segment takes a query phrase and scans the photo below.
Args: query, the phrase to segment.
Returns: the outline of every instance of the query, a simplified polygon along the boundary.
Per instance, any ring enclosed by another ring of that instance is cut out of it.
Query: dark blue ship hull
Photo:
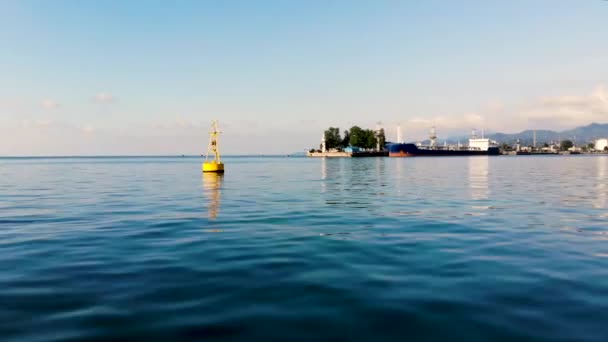
[[[448,149],[443,147],[427,148],[419,148],[414,144],[388,144],[389,157],[403,157],[426,156],[473,156],[496,155],[500,155],[499,147],[490,147],[487,151],[464,149]]]

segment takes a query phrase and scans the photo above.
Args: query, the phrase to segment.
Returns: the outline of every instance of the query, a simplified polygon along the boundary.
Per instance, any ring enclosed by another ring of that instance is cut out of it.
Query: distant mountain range
[[[604,124],[592,123],[592,124],[560,132],[551,130],[536,130],[536,138],[537,144],[556,142],[563,140],[571,140],[577,145],[587,144],[601,138],[608,138],[608,124]],[[522,132],[513,134],[497,133],[486,134],[486,137],[494,140],[500,143],[515,144],[519,138],[522,145],[532,145],[533,142],[534,130],[527,130]],[[455,143],[459,141],[466,142],[469,137],[452,137],[448,139],[448,143]]]

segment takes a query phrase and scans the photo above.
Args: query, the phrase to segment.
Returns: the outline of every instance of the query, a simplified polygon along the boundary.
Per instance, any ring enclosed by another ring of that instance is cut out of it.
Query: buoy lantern
[[[205,172],[224,173],[224,165],[221,161],[220,153],[219,148],[219,134],[221,133],[218,128],[218,121],[214,119],[210,132],[210,139],[206,157],[204,162],[202,166],[202,171]],[[215,160],[208,160],[211,153]]]

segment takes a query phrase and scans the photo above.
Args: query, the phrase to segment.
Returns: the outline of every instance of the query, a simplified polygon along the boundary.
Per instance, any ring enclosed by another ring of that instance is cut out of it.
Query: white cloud
[[[55,121],[48,119],[38,119],[36,120],[23,120],[21,123],[23,128],[47,128],[52,126],[56,124]]]
[[[601,85],[596,88],[596,90],[592,93],[592,97],[596,99],[602,103],[606,106],[608,105],[608,91],[604,85]]]
[[[89,125],[86,125],[81,128],[82,132],[86,134],[92,134],[96,132],[96,130],[93,126]]]
[[[479,113],[472,113],[450,116],[420,117],[410,119],[401,123],[404,135],[410,139],[425,139],[431,126],[436,126],[438,135],[445,137],[452,135],[467,135],[472,128],[483,129],[487,131],[510,133],[517,132],[528,129],[551,129],[558,130],[569,129],[595,122],[602,123],[608,122],[608,89],[601,85],[587,95],[569,95],[550,97],[544,97],[522,104],[506,104],[492,103]]]
[[[0,126],[4,130],[3,137],[8,143],[0,144],[0,152],[15,154],[67,154],[140,153],[161,154],[166,153],[195,154],[204,153],[208,139],[207,132],[210,126],[210,119],[200,115],[165,117],[166,121],[122,123],[104,122],[103,130],[85,122],[66,123],[59,115],[52,116],[45,117],[19,117]],[[452,136],[467,136],[472,128],[485,129],[486,133],[493,132],[515,133],[525,129],[568,129],[593,122],[608,123],[608,89],[603,85],[578,94],[563,94],[559,96],[531,98],[519,103],[496,102],[484,102],[481,98],[482,107],[474,112],[448,113],[444,115],[430,115],[424,114],[399,120],[405,141],[416,141],[427,139],[430,127],[435,125],[440,140]],[[318,144],[325,121],[310,121],[286,117],[268,124],[255,119],[239,120],[224,117],[220,122],[220,129],[225,133],[222,137],[223,150],[227,153],[254,153],[261,150],[270,153],[299,151]],[[389,139],[395,139],[397,119],[390,123],[383,123]],[[375,128],[375,122],[371,116],[367,125],[363,122],[352,122],[366,128]],[[114,98],[105,92],[99,99],[106,101]],[[340,128],[351,127],[342,122]],[[336,119],[329,114],[327,121]],[[9,123],[14,126],[7,130]],[[275,141],[283,141],[280,145]]]
[[[95,95],[94,94],[93,100],[98,103],[111,103],[115,101],[115,97],[113,95],[106,92],[101,92]]]
[[[176,118],[176,119],[166,122],[157,123],[152,125],[153,128],[164,130],[167,130],[186,129],[194,128],[198,125],[196,125],[191,121],[187,119],[181,118]]]
[[[437,134],[441,137],[446,138],[453,135],[467,135],[473,128],[480,129],[487,128],[487,123],[485,118],[481,115],[474,113],[467,113],[463,115],[453,116],[439,116],[428,118],[424,118],[420,117],[411,119],[401,124],[402,133],[406,139],[426,139],[429,131],[432,126],[436,126]],[[388,133],[396,136],[396,128],[392,129],[388,127]]]
[[[40,104],[42,108],[47,109],[56,109],[60,107],[60,104],[54,101],[49,99],[45,99]]]
[[[528,118],[532,122],[536,124],[543,124],[552,125],[560,128],[565,127],[573,127],[588,124],[594,122],[604,122],[608,121],[608,92],[605,86],[598,86],[594,91],[587,95],[579,96],[564,96],[543,98],[536,103],[525,109],[521,112],[520,117]]]

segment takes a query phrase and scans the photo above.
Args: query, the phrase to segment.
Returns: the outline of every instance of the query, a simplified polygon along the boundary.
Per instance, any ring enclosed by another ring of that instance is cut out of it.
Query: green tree
[[[595,146],[594,143],[588,143],[587,147],[590,149],[594,149]]]
[[[370,129],[364,131],[365,137],[365,143],[364,148],[369,149],[373,149],[376,147],[377,141],[376,133],[372,130],[368,130]]]
[[[340,135],[340,131],[339,128],[329,127],[329,129],[324,132],[326,147],[327,149],[336,148],[340,147],[342,143],[342,139]]]
[[[381,128],[378,133],[377,136],[377,138],[378,142],[379,140],[380,150],[384,150],[384,148],[386,141],[385,132],[383,128]]]
[[[562,151],[566,151],[570,148],[574,146],[572,141],[570,140],[564,140],[562,141],[561,142],[560,147]]]
[[[350,139],[349,140],[350,146],[358,147],[362,147],[363,148],[365,138],[363,129],[357,126],[353,126],[349,131],[350,135]]]
[[[606,151],[608,151],[608,146],[605,146],[603,150]]]
[[[348,130],[344,130],[344,136],[341,144],[342,148],[345,148],[349,146],[350,142],[350,134]]]
[[[363,129],[358,126],[353,126],[349,131],[349,142],[351,146],[358,147],[366,149],[372,149],[376,147],[377,140],[378,138],[376,132],[372,130],[368,129]]]

